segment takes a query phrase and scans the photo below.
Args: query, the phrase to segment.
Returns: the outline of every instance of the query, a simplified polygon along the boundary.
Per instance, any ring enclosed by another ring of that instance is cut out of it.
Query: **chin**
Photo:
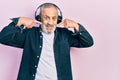
[[[50,30],[52,31],[44,31],[48,34],[50,34],[54,32],[54,30]]]
[[[43,26],[42,29],[43,32],[49,34],[53,33],[55,31],[56,27],[54,27],[50,30],[47,30],[45,26]]]
[[[54,32],[54,30],[49,30],[43,29],[42,31],[45,33],[50,34]]]

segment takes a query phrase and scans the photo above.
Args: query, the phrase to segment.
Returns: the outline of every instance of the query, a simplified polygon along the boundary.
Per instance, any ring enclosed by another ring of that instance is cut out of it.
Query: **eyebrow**
[[[59,16],[52,16],[53,18],[57,18]],[[46,15],[43,16],[45,17],[49,17],[50,19],[50,16]]]

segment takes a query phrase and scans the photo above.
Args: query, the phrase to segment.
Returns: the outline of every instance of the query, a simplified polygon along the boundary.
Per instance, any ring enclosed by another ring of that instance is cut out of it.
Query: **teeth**
[[[53,27],[51,26],[45,26],[48,27]]]

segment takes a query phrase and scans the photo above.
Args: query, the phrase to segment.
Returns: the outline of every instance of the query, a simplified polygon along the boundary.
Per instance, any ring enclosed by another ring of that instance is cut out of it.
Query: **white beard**
[[[48,30],[47,32],[46,25],[42,24],[41,27],[42,31],[45,33],[50,34],[54,32],[56,28],[56,26],[52,26],[51,25],[52,29],[49,33]]]

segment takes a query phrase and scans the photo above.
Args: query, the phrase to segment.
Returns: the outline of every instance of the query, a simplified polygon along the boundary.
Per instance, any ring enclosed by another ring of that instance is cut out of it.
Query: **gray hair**
[[[55,4],[51,3],[45,3],[39,6],[40,10],[39,14],[41,15],[42,10],[45,8],[53,7],[57,9],[58,11],[58,8]]]

